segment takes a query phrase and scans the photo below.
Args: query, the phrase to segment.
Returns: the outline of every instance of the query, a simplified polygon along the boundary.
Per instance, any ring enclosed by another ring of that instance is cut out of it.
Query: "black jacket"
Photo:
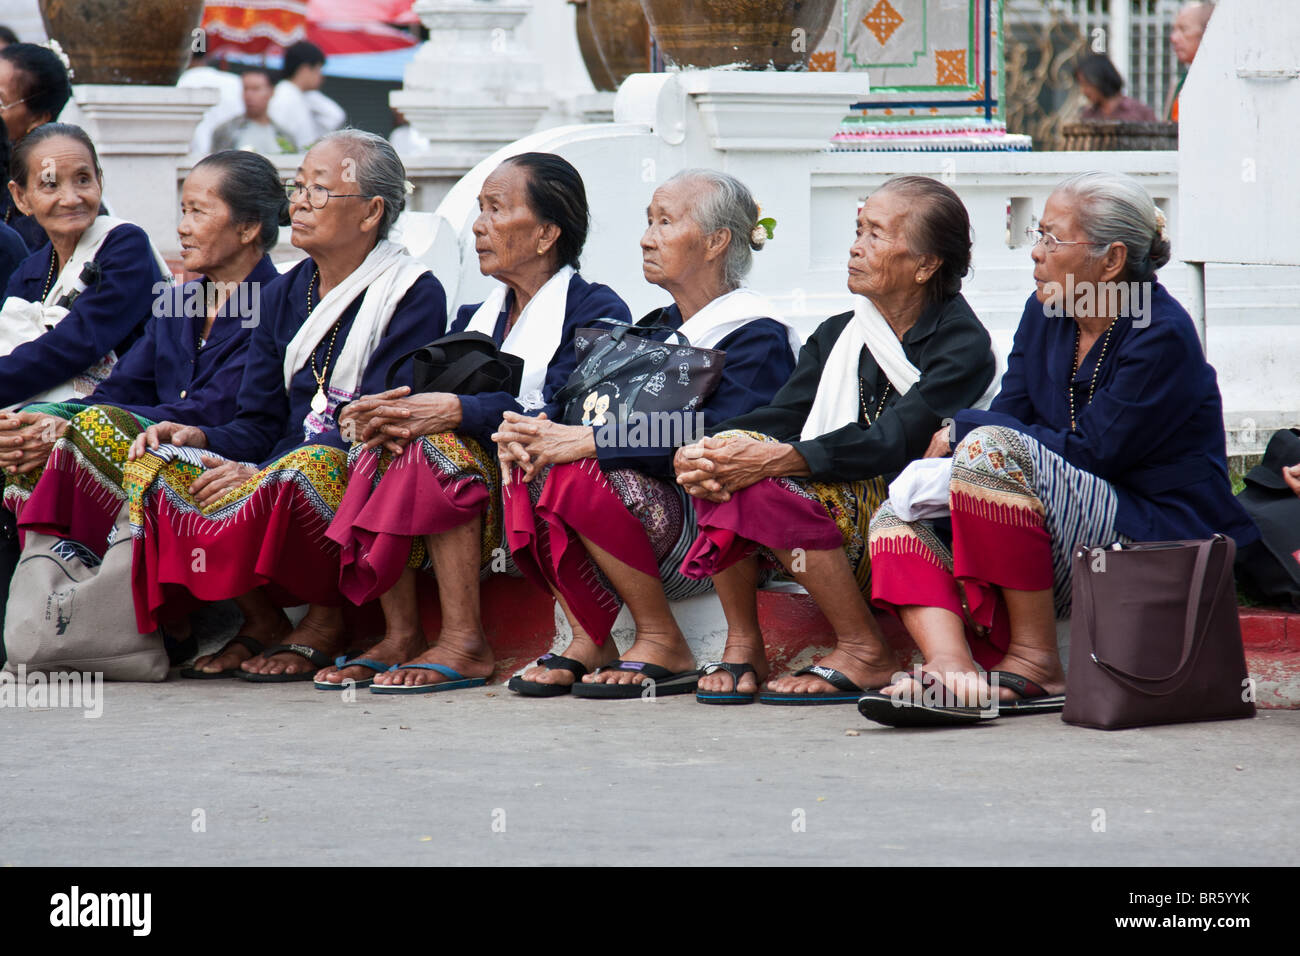
[[[877,419],[876,411],[888,380],[864,346],[858,366],[862,392],[874,422],[869,427],[860,413],[858,421],[806,442],[797,440],[811,408],[829,352],[854,313],[846,312],[829,318],[814,331],[802,348],[793,374],[768,405],[719,424],[710,434],[734,428],[760,432],[792,445],[806,461],[814,480],[833,482],[863,480],[882,475],[890,480],[911,461],[921,456],[943,420],[974,404],[984,393],[996,371],[988,333],[961,294],[927,308],[901,339],[905,355],[922,372],[917,384],[902,397],[891,387]],[[842,383],[856,392],[860,382]]]

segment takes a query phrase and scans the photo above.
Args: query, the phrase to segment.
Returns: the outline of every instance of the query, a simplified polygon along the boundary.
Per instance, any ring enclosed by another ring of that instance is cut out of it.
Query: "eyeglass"
[[[1068,245],[1108,245],[1103,243],[1084,241],[1073,241],[1061,240],[1052,234],[1033,226],[1025,228],[1025,236],[1035,247],[1040,243],[1044,244],[1047,253],[1053,253],[1059,246]]]
[[[318,210],[324,208],[330,198],[374,198],[370,195],[360,194],[334,194],[329,192],[326,187],[318,184],[306,185],[290,181],[285,183],[286,194],[290,202],[298,202],[306,192],[311,207]]]
[[[25,97],[11,103],[5,103],[0,100],[0,111],[4,111],[17,106],[27,101],[32,97]]]

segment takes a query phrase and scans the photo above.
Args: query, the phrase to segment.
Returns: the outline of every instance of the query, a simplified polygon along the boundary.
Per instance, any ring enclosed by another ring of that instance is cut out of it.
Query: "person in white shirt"
[[[189,68],[177,79],[177,87],[213,88],[219,92],[219,101],[207,110],[195,130],[190,146],[191,153],[207,156],[212,150],[212,135],[217,126],[241,114],[244,110],[243,87],[240,77],[231,73],[206,64],[206,52],[193,52]]]
[[[289,133],[299,148],[306,149],[327,133],[341,128],[346,121],[346,113],[339,105],[319,91],[324,82],[323,69],[325,57],[320,48],[306,41],[301,41],[288,46],[284,55],[283,79],[277,84],[269,106],[270,119]]]
[[[220,125],[212,136],[212,150],[249,149],[264,155],[271,155],[296,152],[297,147],[290,133],[272,121],[268,114],[268,106],[273,94],[271,74],[263,68],[252,68],[242,73],[244,113]]]
[[[389,136],[390,143],[400,156],[423,153],[429,151],[431,147],[430,141],[413,126],[409,122],[402,112],[395,108],[391,108],[391,113],[394,123],[394,128]]]

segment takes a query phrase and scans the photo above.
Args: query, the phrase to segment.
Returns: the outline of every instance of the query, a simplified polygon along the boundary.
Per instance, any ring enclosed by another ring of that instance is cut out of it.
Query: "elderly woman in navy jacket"
[[[226,151],[203,158],[187,176],[181,191],[181,218],[178,230],[183,265],[200,277],[178,287],[159,281],[144,335],[117,364],[110,375],[92,394],[58,403],[27,406],[16,417],[28,423],[17,435],[0,437],[0,455],[7,472],[5,504],[20,515],[20,526],[72,539],[100,552],[124,499],[121,470],[133,439],[148,425],[165,419],[203,428],[221,424],[233,416],[251,330],[259,323],[261,288],[280,278],[267,253],[278,240],[280,223],[287,222],[288,204],[277,170],[267,159],[249,151]]]
[[[633,427],[623,438],[592,427],[508,413],[495,440],[514,480],[505,479],[508,540],[518,566],[532,581],[554,592],[574,635],[563,655],[547,655],[508,686],[516,692],[534,696],[638,697],[651,679],[658,695],[693,692],[697,676],[693,655],[671,613],[669,601],[703,591],[710,583],[684,578],[678,566],[696,534],[695,511],[672,476],[673,434],[654,427],[642,441]],[[643,318],[641,323],[660,327],[651,337],[665,341],[675,328],[690,345],[725,352],[720,384],[695,410],[705,429],[766,403],[793,371],[798,338],[764,297],[740,285],[764,236],[753,196],[734,176],[695,168],[675,175],[654,192],[647,211],[648,226],[641,240],[644,276],[673,296],[672,304]],[[637,637],[622,660],[609,636],[617,612],[625,601],[633,618]]]
[[[988,411],[967,410],[956,415],[950,494],[951,522],[902,521],[889,503],[878,512],[870,530],[875,604],[897,612],[926,657],[925,670],[948,689],[942,714],[934,713],[934,688],[922,698],[911,678],[863,698],[863,713],[887,723],[969,717],[972,706],[986,704],[995,680],[1003,713],[1061,710],[1066,686],[1056,644],[1055,619],[1070,614],[1070,552],[1076,544],[1105,547],[1117,541],[1205,538],[1222,532],[1244,546],[1259,534],[1231,492],[1226,463],[1222,405],[1216,381],[1187,313],[1155,278],[1171,255],[1164,219],[1140,184],[1123,174],[1097,172],[1073,176],[1055,189],[1032,236],[1036,291],[1026,305],[999,394]],[[978,675],[976,660],[990,672]]]
[[[479,575],[490,571],[503,546],[500,473],[491,436],[506,411],[546,409],[577,363],[572,339],[578,328],[631,320],[625,303],[607,286],[588,282],[576,271],[590,224],[585,187],[578,170],[558,155],[532,152],[507,158],[483,181],[473,233],[481,271],[499,281],[485,302],[461,307],[450,331],[485,333],[506,352],[524,359],[519,397],[504,391],[461,395],[433,391],[410,396],[405,388],[353,402],[342,419],[360,442],[351,455],[349,489],[328,535],[342,547],[341,588],[355,604],[379,597],[386,617],[386,637],[363,658],[324,670],[316,680],[321,689],[338,688],[346,681],[369,682],[376,670],[393,669],[374,678],[374,693],[433,693],[481,684],[492,673],[494,658],[481,627]],[[432,571],[438,582],[442,626],[431,646],[419,623],[415,568]]]

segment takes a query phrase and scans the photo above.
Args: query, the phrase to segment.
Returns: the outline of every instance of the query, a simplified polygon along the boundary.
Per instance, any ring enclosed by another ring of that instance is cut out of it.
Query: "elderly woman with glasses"
[[[496,437],[505,469],[505,508],[509,543],[520,571],[556,596],[574,635],[563,655],[548,654],[507,686],[527,696],[640,697],[651,679],[657,694],[692,693],[697,677],[693,655],[671,612],[669,600],[704,591],[709,583],[683,578],[678,569],[686,548],[695,537],[694,510],[672,478],[673,435],[652,427],[653,435],[608,435],[592,426],[507,413]],[[748,189],[733,177],[713,170],[691,169],[677,174],[655,190],[647,210],[647,228],[641,239],[644,278],[671,294],[672,304],[641,319],[648,336],[664,342],[674,328],[690,346],[725,352],[720,381],[711,395],[681,414],[702,416],[704,428],[767,402],[793,370],[797,336],[767,300],[741,284],[751,264],[751,251],[763,245],[758,209]],[[636,625],[635,641],[621,659],[610,637],[611,625],[625,601]]]
[[[8,140],[15,146],[32,131],[57,119],[72,95],[67,67],[57,54],[47,47],[30,43],[15,43],[0,50],[0,115]],[[0,189],[0,220],[14,229],[33,253],[48,241],[44,229],[34,216],[22,210],[7,190]]]
[[[965,410],[955,417],[948,499],[951,519],[904,521],[888,503],[871,522],[870,539],[875,605],[898,614],[924,655],[925,692],[912,677],[865,696],[858,706],[868,717],[889,724],[972,722],[995,713],[1043,713],[1063,709],[1065,686],[1054,622],[1071,612],[1070,553],[1076,544],[1105,547],[1115,542],[1205,538],[1222,533],[1245,545],[1259,534],[1232,494],[1227,470],[1221,396],[1189,315],[1156,279],[1171,254],[1163,216],[1140,184],[1125,174],[1096,172],[1076,175],[1057,186],[1045,206],[1032,251],[1036,289],[1026,304],[999,392],[988,411]]]
[[[196,600],[235,599],[246,618],[239,634],[220,653],[197,661],[192,676],[236,676],[255,681],[307,680],[344,648],[338,546],[324,535],[345,491],[348,443],[337,424],[340,408],[361,395],[382,392],[386,374],[396,361],[445,332],[446,298],[438,279],[386,236],[405,203],[405,169],[387,141],[370,133],[347,129],[327,136],[307,153],[289,190],[293,243],[309,256],[264,291],[232,420],[204,428],[165,422],[152,426],[136,440],[125,472],[134,537],[134,598],[141,632]],[[295,630],[280,608],[304,603],[313,605]],[[397,381],[410,381],[410,361],[397,366]]]

